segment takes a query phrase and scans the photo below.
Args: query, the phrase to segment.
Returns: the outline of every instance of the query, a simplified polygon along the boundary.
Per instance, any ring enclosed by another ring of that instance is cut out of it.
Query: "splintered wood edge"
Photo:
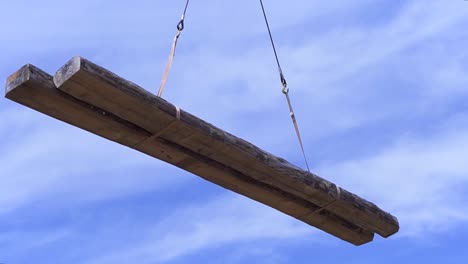
[[[49,82],[49,85],[53,86],[52,76],[47,73],[39,68],[31,64],[26,64],[17,71],[9,76],[6,81],[5,94],[5,98],[11,99],[12,93],[17,88],[21,86],[30,81],[37,81],[45,83]]]

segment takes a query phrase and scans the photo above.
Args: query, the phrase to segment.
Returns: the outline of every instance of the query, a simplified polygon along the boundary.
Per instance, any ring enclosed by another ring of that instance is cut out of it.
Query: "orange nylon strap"
[[[287,82],[283,73],[273,38],[266,13],[264,5],[262,0],[260,0],[260,3],[262,10],[265,22],[268,32],[271,44],[277,64],[281,82],[283,87],[282,91],[286,96],[290,112],[290,116],[291,116],[296,133],[302,151],[303,157],[308,171],[310,174],[310,170],[301,136],[300,132],[292,105],[289,95],[289,89],[287,86]]]
[[[174,38],[172,46],[168,60],[165,69],[160,85],[159,90],[157,96],[160,97],[162,96],[163,92],[167,82],[170,70],[172,66],[173,60],[175,56],[175,52],[177,47],[177,43],[182,31],[183,31],[185,24],[185,17],[190,0],[187,0],[185,6],[183,13],[179,22],[177,25],[177,32]]]
[[[170,70],[172,66],[173,60],[175,56],[176,46],[177,48],[177,43],[182,31],[178,29],[178,30],[174,38],[174,39],[171,50],[165,69],[161,82],[157,96],[160,97],[162,96],[163,92],[167,82]]]
[[[181,112],[179,107],[177,106],[175,106],[176,110],[176,118],[163,128],[152,135],[134,144],[133,148],[139,147],[139,146],[148,141],[153,140],[161,136],[166,132],[174,125],[181,120]]]
[[[291,118],[294,126],[297,137],[301,148],[304,159],[307,169],[309,172],[310,174],[310,170],[304,147],[302,139],[295,115],[291,101],[289,94],[290,93],[286,90],[287,91],[283,93],[285,94],[287,100]]]

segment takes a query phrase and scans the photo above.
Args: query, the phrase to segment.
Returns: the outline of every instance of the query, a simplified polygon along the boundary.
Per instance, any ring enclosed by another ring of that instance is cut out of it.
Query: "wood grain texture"
[[[78,100],[65,93],[62,92],[55,87],[52,76],[32,65],[29,64],[24,66],[18,71],[9,77],[7,81],[5,97],[40,112],[100,136],[125,145],[134,145],[148,137],[150,133],[108,112]]]
[[[72,97],[56,88],[51,76],[39,69],[31,65],[27,65],[8,78],[6,88],[6,97],[12,100],[55,118],[134,149],[156,158],[160,159],[197,175],[211,182],[265,204],[355,245],[360,245],[373,240],[373,233],[362,228],[326,210],[320,210],[320,207],[310,202],[279,189],[258,181],[220,163],[198,153],[163,138],[154,138],[149,140],[151,133],[109,112]],[[64,82],[63,86],[77,84]]]
[[[395,217],[379,208],[374,204],[355,195],[318,176],[301,169],[276,156],[262,150],[252,144],[234,136],[182,110],[181,115],[181,121],[164,132],[160,137],[220,163],[260,182],[293,195],[321,207],[326,206],[326,210],[365,229],[379,234],[385,238],[399,231],[399,224]],[[154,134],[159,132],[175,119],[176,113],[176,107],[163,99],[152,94],[137,85],[122,78],[105,69],[82,58],[75,57],[59,70],[54,77],[54,82],[59,89],[78,99],[108,111],[123,119]]]

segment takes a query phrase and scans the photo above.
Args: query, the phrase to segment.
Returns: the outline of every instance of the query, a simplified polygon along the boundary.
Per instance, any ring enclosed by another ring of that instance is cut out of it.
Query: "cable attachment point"
[[[282,90],[283,94],[285,94],[285,95],[289,93],[289,88],[287,86],[287,82],[282,72],[280,74],[280,78],[282,85],[283,89]]]
[[[282,92],[285,96],[287,100],[291,118],[292,120],[301,149],[307,169],[310,174],[310,170],[304,148],[299,129],[293,109],[289,94],[289,90],[287,86],[287,83],[282,71],[280,62],[279,61],[277,52],[268,21],[268,20],[262,0],[260,0],[260,2],[265,22],[269,35],[271,43],[274,53],[279,72],[282,85]]]
[[[293,122],[296,122],[295,113],[294,112],[290,112],[290,117],[292,118]]]
[[[183,31],[184,27],[184,16],[182,16],[182,17],[178,24],[177,25],[177,29],[179,32]]]

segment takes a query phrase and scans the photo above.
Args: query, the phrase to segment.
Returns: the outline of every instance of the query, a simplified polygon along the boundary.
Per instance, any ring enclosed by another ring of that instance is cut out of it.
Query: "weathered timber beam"
[[[77,126],[85,130],[111,140],[126,145],[134,145],[148,137],[150,133],[132,124],[98,108],[78,100],[71,96],[56,89],[51,76],[33,65],[28,64],[10,76],[7,81],[5,97],[11,100],[67,123]]]
[[[161,138],[153,138],[149,140],[151,133],[108,112],[72,97],[56,88],[50,75],[31,65],[26,65],[7,79],[6,97],[12,100],[55,118],[88,131],[97,135],[137,150],[151,156],[162,160],[198,175],[207,180],[267,205],[353,244],[360,245],[373,240],[373,233],[353,224],[346,220],[305,200],[246,176],[241,173],[182,146]]]
[[[181,111],[181,121],[172,126],[163,133],[162,137],[219,162],[259,181],[289,193],[323,207],[337,215],[384,237],[388,237],[398,231],[399,225],[395,217],[379,208],[374,204],[351,193],[320,177],[303,170],[278,157],[264,151],[255,146],[220,129],[184,111]],[[108,111],[152,133],[158,133],[166,128],[168,124],[172,123],[176,115],[175,107],[163,99],[97,65],[79,57],[75,57],[60,69],[54,77],[54,82],[59,89],[79,99]]]

